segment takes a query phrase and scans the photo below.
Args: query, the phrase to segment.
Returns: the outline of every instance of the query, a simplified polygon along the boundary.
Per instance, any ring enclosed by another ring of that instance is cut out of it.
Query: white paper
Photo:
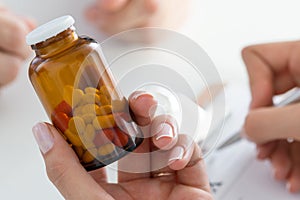
[[[217,151],[210,155],[206,159],[206,164],[214,195],[216,200],[270,200],[300,200],[300,193],[296,194],[292,194],[287,191],[284,182],[279,182],[272,177],[272,168],[268,161],[258,161],[256,158],[256,150],[255,145],[245,140],[241,140],[241,141],[220,151]],[[227,138],[236,130],[240,129],[246,114],[250,96],[247,93],[247,87],[237,86],[227,87],[226,93],[227,99],[231,104],[231,109],[232,117],[225,122],[223,139]]]

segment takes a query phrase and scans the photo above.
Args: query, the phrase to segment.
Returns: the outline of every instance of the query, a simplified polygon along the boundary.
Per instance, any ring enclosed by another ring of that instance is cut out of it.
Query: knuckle
[[[57,163],[49,164],[46,168],[47,175],[50,180],[53,184],[57,186],[57,185],[61,185],[61,182],[65,179],[64,177],[66,176],[67,172],[67,170],[63,163],[64,162],[55,162]]]

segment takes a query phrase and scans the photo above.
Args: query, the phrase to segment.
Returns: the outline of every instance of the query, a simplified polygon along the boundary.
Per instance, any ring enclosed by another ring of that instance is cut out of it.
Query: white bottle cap
[[[31,45],[39,43],[45,41],[50,38],[55,36],[71,27],[75,22],[74,18],[72,16],[68,15],[67,15],[55,19],[49,22],[38,27],[31,32],[26,36],[26,41],[28,45]]]

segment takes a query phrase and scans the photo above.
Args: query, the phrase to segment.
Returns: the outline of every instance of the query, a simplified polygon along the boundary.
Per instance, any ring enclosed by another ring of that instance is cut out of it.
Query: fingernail
[[[137,93],[136,91],[132,97],[133,100],[137,100],[140,96],[145,95],[150,95],[153,99],[153,95],[151,93],[143,91],[137,91]]]
[[[169,165],[171,164],[177,160],[179,160],[183,158],[184,152],[184,148],[180,146],[176,146],[178,147],[174,147],[170,155],[170,159],[169,157],[168,163]]]
[[[49,129],[45,123],[37,123],[32,129],[32,131],[34,135],[36,141],[42,153],[45,154],[53,147],[54,141],[53,136]]]
[[[174,137],[173,130],[172,126],[170,124],[166,123],[163,123],[159,125],[157,129],[156,136],[156,140],[158,140],[164,137],[168,138],[172,138]]]

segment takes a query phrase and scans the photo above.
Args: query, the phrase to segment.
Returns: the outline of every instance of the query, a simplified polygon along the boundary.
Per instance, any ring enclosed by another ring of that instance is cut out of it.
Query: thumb
[[[57,188],[66,199],[107,199],[112,199],[95,181],[85,170],[81,165],[77,157],[73,151],[67,143],[61,136],[55,128],[49,124],[43,123],[39,123],[33,127],[33,133],[36,140],[38,144],[44,159],[48,176],[51,181]]]
[[[251,140],[259,144],[265,143],[273,140],[282,139],[293,138],[300,141],[300,127],[299,123],[300,113],[300,104],[299,103],[281,107],[270,107],[258,109],[251,111],[248,115],[246,119],[244,127],[247,137]]]

